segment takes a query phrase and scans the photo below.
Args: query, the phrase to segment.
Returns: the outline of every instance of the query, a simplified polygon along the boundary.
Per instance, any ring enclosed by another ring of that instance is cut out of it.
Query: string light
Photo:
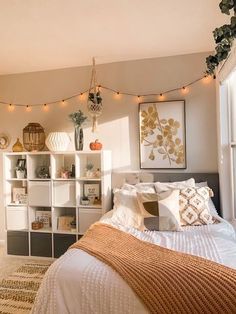
[[[45,103],[43,106],[43,110],[44,112],[48,112],[49,110],[49,106]]]
[[[189,91],[189,89],[185,86],[183,86],[181,90],[182,94],[187,94]]]
[[[9,104],[8,109],[9,112],[13,112],[15,108],[12,104]]]
[[[160,93],[158,97],[160,101],[161,99],[161,101],[164,100],[164,98],[165,98],[163,93]]]
[[[210,83],[212,78],[210,77],[212,76],[205,74],[207,75],[204,75],[203,79],[202,77],[202,82],[205,84],[209,84]]]
[[[110,91],[114,93],[114,98],[119,98],[122,96],[120,95],[135,97],[139,102],[142,97],[158,97],[159,100],[164,100],[166,95],[173,92],[180,91],[184,94],[187,94],[189,91],[189,87],[194,84],[200,81],[204,82],[205,83],[211,81],[211,78],[216,79],[215,75],[211,77],[211,76],[205,74],[205,75],[189,83],[184,86],[169,90],[166,90],[160,93],[155,94],[145,94],[139,95],[126,92],[121,92],[111,88],[102,85],[98,85],[96,86],[100,89],[101,88],[105,90]],[[45,103],[46,104],[35,104],[28,106],[30,105],[20,104],[9,104],[8,107],[8,111],[14,111],[15,107],[25,107],[27,111],[31,111],[33,107],[43,106],[42,110],[46,112],[49,111],[49,106],[47,105],[52,104],[61,103],[62,108],[63,107],[67,105],[67,100],[74,98],[79,97],[80,101],[86,99],[85,94],[90,91],[88,90],[85,91],[81,92],[71,96],[63,99]],[[3,101],[0,101],[0,105],[6,105],[7,103]]]
[[[26,106],[26,112],[31,112],[32,110],[31,106],[27,105]]]
[[[82,101],[86,99],[85,95],[82,91],[79,96],[79,99]]]
[[[66,107],[67,104],[65,100],[62,100],[61,105],[61,107]]]

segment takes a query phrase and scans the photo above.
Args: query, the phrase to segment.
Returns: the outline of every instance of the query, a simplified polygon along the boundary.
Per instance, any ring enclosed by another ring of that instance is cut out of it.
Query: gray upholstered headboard
[[[221,215],[220,204],[219,181],[219,173],[157,173],[137,172],[133,172],[125,173],[119,172],[121,173],[113,173],[112,178],[112,183],[113,187],[117,187],[124,182],[127,176],[132,176],[137,177],[140,181],[147,182],[147,181],[152,182],[152,181],[167,182],[179,181],[186,180],[190,178],[194,178],[196,183],[203,182],[207,181],[209,186],[214,192],[214,196],[212,199],[219,215]]]

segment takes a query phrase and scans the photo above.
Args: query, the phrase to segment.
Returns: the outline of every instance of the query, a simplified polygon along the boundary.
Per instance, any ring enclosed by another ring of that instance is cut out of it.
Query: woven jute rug
[[[22,266],[15,272],[11,275],[5,279],[0,282],[0,313],[5,314],[29,314],[34,303],[35,298],[41,282],[50,264],[27,263]]]

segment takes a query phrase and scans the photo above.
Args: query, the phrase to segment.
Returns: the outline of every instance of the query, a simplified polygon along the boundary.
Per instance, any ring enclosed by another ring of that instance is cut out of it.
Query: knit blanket
[[[146,306],[150,313],[172,314],[195,313],[204,313],[208,314],[212,313],[236,313],[236,270],[230,268],[203,258],[170,250],[157,245],[142,241],[131,235],[106,224],[96,223],[91,227],[81,239],[70,247],[80,249],[95,257],[111,267],[124,279]]]

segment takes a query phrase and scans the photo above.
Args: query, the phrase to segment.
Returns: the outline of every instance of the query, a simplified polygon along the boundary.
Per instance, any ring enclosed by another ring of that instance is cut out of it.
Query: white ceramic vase
[[[55,152],[66,151],[68,148],[70,142],[70,138],[68,134],[65,132],[51,132],[47,137],[45,142],[49,150]]]

